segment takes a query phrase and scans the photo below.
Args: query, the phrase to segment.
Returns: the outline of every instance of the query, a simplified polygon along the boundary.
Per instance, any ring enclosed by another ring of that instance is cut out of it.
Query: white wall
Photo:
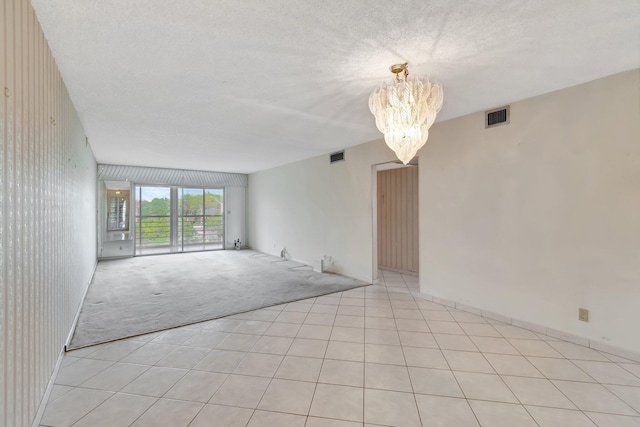
[[[326,255],[334,259],[333,271],[349,276],[368,281],[372,280],[372,235],[373,231],[372,194],[372,164],[388,162],[395,159],[393,154],[382,141],[361,145],[345,150],[345,161],[329,164],[329,154],[249,175],[248,198],[248,221],[249,245],[257,250],[276,255],[285,247],[291,258],[311,264]]]
[[[235,240],[239,238],[243,246],[246,245],[246,187],[225,187],[225,194],[226,201],[225,210],[226,214],[225,221],[225,247],[229,249],[233,249]]]
[[[640,70],[635,70],[553,93],[511,104],[511,125],[484,130],[482,112],[436,124],[420,157],[420,274],[422,291],[513,317],[640,352],[640,336],[635,329],[640,322],[640,177]],[[326,155],[250,175],[248,193],[248,235],[251,247],[276,256],[285,245],[292,258],[310,262],[328,254],[335,259],[336,272],[367,280],[372,278],[372,165],[393,160],[393,155],[380,140],[346,149],[346,162],[330,165]],[[592,317],[590,323],[577,322],[577,307],[589,308]]]
[[[0,8],[0,24],[6,37],[0,38],[0,88],[8,91],[0,96],[0,382],[0,425],[13,427],[30,426],[33,419],[94,269],[96,257],[96,164],[82,128],[36,18],[28,0],[5,0]]]
[[[640,70],[635,70],[512,104],[510,125],[484,130],[482,113],[443,122],[434,127],[420,158],[420,281],[422,290],[434,295],[570,333],[640,351],[640,167]],[[591,321],[587,323],[577,321],[579,307],[590,309]]]

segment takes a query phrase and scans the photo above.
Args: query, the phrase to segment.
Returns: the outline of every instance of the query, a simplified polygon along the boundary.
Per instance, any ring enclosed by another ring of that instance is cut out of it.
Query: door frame
[[[397,164],[398,160],[393,160],[371,165],[372,199],[372,261],[372,283],[375,284],[379,283],[378,272],[378,196],[378,182],[377,177],[380,170],[399,168],[407,167],[409,165]],[[419,167],[419,157],[417,156],[409,163],[413,166]],[[420,193],[418,188],[418,219],[420,215]],[[418,263],[420,259],[420,246],[418,243]],[[398,165],[393,167],[389,167],[386,165]],[[420,270],[417,275],[420,276]]]

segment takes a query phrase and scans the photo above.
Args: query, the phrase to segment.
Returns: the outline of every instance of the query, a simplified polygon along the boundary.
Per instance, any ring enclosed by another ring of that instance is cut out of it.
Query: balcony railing
[[[171,228],[171,217],[167,215],[144,215],[136,217],[136,234],[137,250],[139,254],[152,252],[153,253],[171,252],[172,250],[187,250],[185,251],[220,249],[224,248],[224,224],[222,215],[186,215],[177,217],[177,230],[176,241],[172,243]]]

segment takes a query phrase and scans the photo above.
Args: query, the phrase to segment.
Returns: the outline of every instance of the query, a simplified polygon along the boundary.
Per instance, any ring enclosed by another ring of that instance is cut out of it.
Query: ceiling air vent
[[[502,125],[509,124],[510,118],[510,106],[506,106],[491,110],[485,112],[485,128],[489,128]]]
[[[340,161],[344,161],[344,150],[339,152],[333,153],[330,156],[330,163],[334,163]]]

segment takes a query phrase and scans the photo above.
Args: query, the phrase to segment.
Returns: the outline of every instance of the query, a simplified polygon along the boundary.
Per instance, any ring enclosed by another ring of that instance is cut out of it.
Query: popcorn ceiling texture
[[[99,163],[250,173],[381,138],[367,106],[368,95],[384,79],[390,78],[389,65],[408,60],[411,74],[427,75],[444,85],[445,100],[439,121],[461,116],[639,67],[640,63],[640,4],[636,1],[498,1],[464,2],[451,0],[391,2],[384,0],[366,2],[259,0],[228,1],[76,0],[33,0],[32,2]]]

